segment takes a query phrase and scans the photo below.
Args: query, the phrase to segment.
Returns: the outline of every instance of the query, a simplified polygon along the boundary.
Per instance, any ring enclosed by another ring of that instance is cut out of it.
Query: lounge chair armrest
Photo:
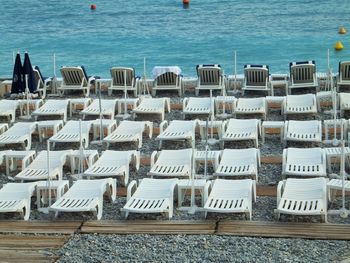
[[[277,190],[277,208],[279,204],[283,193],[285,182],[286,181],[281,181],[278,183]]]
[[[137,182],[138,181],[134,180],[130,182],[127,188],[127,201],[131,198],[134,192],[136,191],[137,187]]]
[[[147,135],[148,133],[149,138],[152,138],[153,134],[153,123],[149,121],[148,120],[145,124],[146,129],[147,131]]]
[[[211,187],[212,185],[210,181],[207,181],[205,185],[204,190],[203,199],[204,199],[203,201],[204,205],[207,201],[209,194],[210,190],[211,192]]]
[[[261,165],[261,158],[260,149],[257,149],[257,159],[258,167],[262,166]]]
[[[252,193],[253,201],[256,202],[256,181],[254,180],[252,180]]]
[[[184,97],[183,103],[182,110],[184,110],[188,103],[189,98],[187,96],[185,99]]]
[[[151,155],[151,161],[150,166],[153,167],[153,165],[154,165],[157,158],[158,151],[153,151]]]
[[[140,152],[135,150],[134,150],[132,154],[132,163],[133,163],[136,170],[138,171],[140,167]]]
[[[168,113],[171,111],[170,98],[165,98],[165,106]]]
[[[283,150],[282,161],[282,176],[284,179],[286,172],[286,166],[287,160],[288,148],[286,148]]]
[[[168,127],[169,124],[167,120],[165,120],[161,122],[159,126],[160,128],[160,134],[164,131],[166,127]]]
[[[258,136],[260,137],[262,133],[261,121],[259,118],[257,127],[258,129]]]

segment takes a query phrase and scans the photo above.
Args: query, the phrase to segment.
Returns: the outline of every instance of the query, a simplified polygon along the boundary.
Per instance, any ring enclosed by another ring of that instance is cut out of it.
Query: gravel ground
[[[57,252],[60,257],[59,262],[211,262],[247,262],[337,262],[350,258],[350,242],[294,239],[280,239],[237,237],[228,236],[206,235],[117,235],[75,234],[66,245]],[[253,206],[253,221],[276,221],[273,210],[276,206],[276,198],[259,196]],[[282,165],[262,164],[259,170],[258,185],[276,185],[282,178],[281,173]],[[123,220],[124,216],[120,211],[126,201],[126,197],[118,197],[115,203],[104,202],[103,220]],[[267,135],[265,144],[259,143],[259,148],[262,156],[271,155],[281,155],[284,148],[277,135]],[[56,220],[91,220],[95,218],[92,213],[61,213]],[[142,155],[150,155],[157,148],[158,144],[155,138],[149,139],[145,137],[141,151]],[[289,222],[321,222],[319,217],[310,217],[282,216],[280,221]],[[203,214],[199,213],[192,215],[175,210],[173,220],[203,220]],[[227,219],[236,220],[245,220],[244,215],[239,215],[209,213],[207,218],[213,220]],[[142,215],[130,214],[129,220],[147,219],[166,220],[163,214]],[[139,171],[131,170],[130,180],[144,178],[149,170],[149,166],[141,166]],[[31,220],[45,220],[54,218],[52,213],[47,215],[32,209]],[[253,142],[225,143],[226,148],[241,148],[254,147]],[[164,143],[164,149],[175,149],[189,147],[189,144],[182,142]],[[182,119],[181,111],[175,109],[166,115],[166,120]],[[268,120],[283,120],[279,110],[271,109],[268,115]],[[111,149],[120,150],[136,149],[135,145],[126,144],[112,145]],[[337,216],[329,216],[329,223],[350,223],[350,218],[342,219]],[[33,139],[33,149],[40,150],[46,150],[46,143],[39,143],[37,138]],[[14,180],[5,176],[5,170],[0,170],[0,186]],[[171,96],[171,103],[183,103],[181,98],[173,97],[173,93],[161,92],[160,96]],[[19,215],[7,214],[0,214],[0,219],[19,219]],[[330,204],[330,208],[338,209],[342,206],[339,198]],[[197,137],[195,146],[199,149],[205,149],[201,139]],[[288,147],[308,147],[319,145],[297,144],[291,143]],[[69,169],[65,166],[64,179],[71,179]],[[72,145],[58,145],[57,150],[71,148]],[[316,118],[322,120],[330,117],[321,113]],[[210,148],[217,151],[220,145],[214,145]],[[104,149],[95,145],[91,149],[103,150]],[[153,126],[158,126],[160,122],[157,118]],[[79,119],[79,115],[75,114],[72,119]],[[186,93],[185,96],[193,96],[193,93]],[[209,165],[209,174],[214,170]],[[246,95],[251,97],[257,95],[248,93]],[[35,208],[35,198],[31,206]],[[297,116],[301,119],[310,117]],[[203,166],[198,170],[203,173]],[[184,202],[189,204],[188,197]],[[136,117],[141,120],[145,118]],[[200,200],[196,200],[199,205]]]

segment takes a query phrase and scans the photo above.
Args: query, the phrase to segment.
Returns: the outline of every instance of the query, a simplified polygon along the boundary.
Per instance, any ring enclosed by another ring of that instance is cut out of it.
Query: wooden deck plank
[[[51,234],[49,233],[56,234],[73,234],[78,231],[82,223],[83,222],[77,221],[27,221],[19,220],[17,221],[0,221],[0,233],[24,233]]]
[[[238,221],[221,221],[218,223],[217,234],[226,235],[261,237],[290,238],[322,239],[346,240],[350,240],[350,225],[341,224],[301,223],[285,222],[287,223],[278,222]]]
[[[64,244],[68,239],[66,235],[54,236],[21,235],[0,235],[0,249],[16,250],[21,249],[29,250],[36,249],[47,249],[58,248],[64,245]]]
[[[81,233],[98,233],[121,234],[165,234],[212,234],[215,232],[216,222],[214,221],[168,221],[146,220],[142,221],[138,220],[136,221],[89,221],[84,223],[81,229]]]
[[[56,256],[50,256],[46,255],[42,252],[38,251],[28,251],[24,250],[10,251],[3,249],[0,248],[0,262],[12,262],[17,263],[19,262],[34,263],[54,262],[60,257]]]

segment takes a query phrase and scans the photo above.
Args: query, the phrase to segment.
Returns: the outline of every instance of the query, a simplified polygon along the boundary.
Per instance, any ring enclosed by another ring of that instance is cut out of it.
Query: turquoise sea
[[[318,71],[325,71],[327,64],[327,49],[330,49],[332,71],[337,71],[339,60],[350,60],[350,6],[349,1],[309,0],[311,1],[295,0],[284,1],[278,0],[252,0],[248,1],[228,0],[192,0],[188,9],[183,8],[182,0],[162,0],[156,1],[134,0],[130,1],[110,0],[71,1],[67,0],[2,0],[0,22],[0,76],[12,75],[12,66],[13,52],[21,52],[28,51],[33,65],[38,65],[45,76],[53,76],[53,53],[56,54],[57,69],[63,65],[70,66],[85,65],[88,74],[108,77],[110,66],[130,66],[135,68],[138,75],[143,75],[143,57],[147,58],[147,73],[149,77],[153,66],[177,65],[181,67],[184,76],[195,76],[195,64],[220,63],[226,74],[232,74],[234,66],[234,50],[237,50],[237,73],[243,72],[243,65],[248,63],[261,64],[268,64],[272,73],[287,72],[289,61],[306,60],[316,60]],[[337,40],[343,41],[344,49],[338,53],[334,51],[333,46]],[[346,27],[349,31],[347,35],[338,35],[339,26]],[[98,7],[94,12],[89,9],[92,3]]]

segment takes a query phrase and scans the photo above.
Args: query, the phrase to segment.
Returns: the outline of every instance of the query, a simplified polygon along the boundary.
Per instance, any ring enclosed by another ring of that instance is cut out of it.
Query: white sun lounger
[[[246,149],[227,149],[223,150],[219,164],[214,174],[215,176],[224,177],[238,177],[247,176],[251,177],[257,181],[258,181],[258,169],[260,166],[260,150],[255,148],[250,148]]]
[[[259,98],[240,98],[236,100],[236,104],[234,112],[235,116],[243,114],[260,114],[262,115],[264,120],[266,120],[267,110],[267,106],[266,99],[263,97]]]
[[[249,64],[244,66],[244,80],[242,88],[243,92],[243,95],[245,90],[260,91],[267,91],[269,95],[270,91],[269,72],[269,66],[265,65],[249,65]]]
[[[69,103],[69,99],[64,99],[66,100],[48,100],[39,108],[31,114],[35,117],[36,121],[38,117],[46,116],[47,117],[58,116],[58,117],[63,119],[63,121],[67,122],[67,112]]]
[[[80,141],[80,135],[84,148],[88,148],[89,142],[89,133],[91,129],[93,122],[94,121],[81,121],[81,136],[80,133],[80,128],[79,121],[69,120],[66,124],[59,132],[54,135],[48,140],[53,143],[53,147],[54,149],[56,143],[79,143]]]
[[[200,90],[220,90],[222,95],[223,94],[225,87],[225,78],[223,74],[221,66],[217,64],[213,64],[215,65],[197,65],[196,70],[197,70],[198,80],[197,85],[195,88],[195,95],[198,96]]]
[[[31,198],[35,193],[37,182],[33,182],[31,183],[8,183],[4,185],[2,189],[0,189],[0,213],[17,212],[21,213],[24,220],[28,220],[30,216],[31,208]]]
[[[109,87],[108,88],[108,96],[111,96],[113,91],[123,91],[124,93],[125,87],[127,91],[133,91],[135,98],[137,95],[139,83],[139,78],[135,77],[135,71],[133,68],[123,67],[112,67],[110,70],[111,75],[112,79]],[[124,79],[125,75],[125,71],[126,73],[126,88],[125,85],[125,81]]]
[[[102,116],[106,116],[110,119],[114,119],[116,110],[117,100],[118,99],[103,99],[101,100],[101,104]],[[83,120],[87,116],[92,116],[99,117],[100,113],[99,101],[100,100],[96,99],[86,108],[84,109],[79,113],[83,115]]]
[[[151,168],[149,173],[148,171],[148,175],[159,177],[184,177],[189,178],[192,170],[192,153],[193,151],[190,147],[189,149],[173,150],[163,150],[158,152],[154,151],[151,156]]]
[[[290,82],[288,86],[289,94],[291,94],[291,90],[295,88],[315,88],[317,92],[318,87],[318,83],[316,75],[316,66],[315,61],[302,61],[300,62],[291,62],[290,65]]]
[[[36,82],[37,83],[36,92],[38,92],[41,98],[44,99],[46,96],[47,92],[50,87],[51,82],[52,84],[52,79],[53,78],[49,77],[44,78],[38,66],[34,66],[36,67],[33,67],[33,70]]]
[[[158,149],[162,149],[162,141],[186,140],[190,142],[192,147],[194,147],[195,134],[196,128],[199,124],[198,120],[174,120],[169,123],[168,125],[168,121],[163,121],[160,125],[160,134],[156,137],[158,138],[155,139],[159,141],[159,145]]]
[[[227,141],[252,140],[253,140],[257,149],[258,147],[258,138],[261,133],[261,124],[260,120],[256,119],[233,119],[233,118],[223,122],[222,133],[220,140],[222,150],[224,147],[224,143]]]
[[[109,135],[105,138],[102,140],[107,143],[107,147],[108,149],[111,143],[132,142],[136,142],[137,144],[137,149],[140,149],[142,146],[142,141],[144,132],[148,133],[149,138],[152,138],[153,128],[153,123],[148,121],[129,121],[125,120],[121,122],[120,122],[119,126]]]
[[[204,206],[205,213],[205,217],[207,216],[207,212],[224,213],[245,213],[246,217],[251,220],[252,216],[252,203],[256,201],[256,182],[250,179],[234,180],[217,179],[212,182],[212,188],[207,200]]]
[[[157,66],[153,68],[152,72],[155,78],[153,87],[152,88],[152,96],[156,96],[156,92],[159,90],[171,90],[178,91],[179,96],[182,96],[182,82],[181,69],[177,66],[168,66],[164,67],[160,66]]]
[[[170,98],[145,98],[143,99],[142,99],[140,104],[132,111],[133,113],[133,117],[135,120],[135,115],[138,114],[157,114],[161,115],[161,121],[164,121],[165,111],[170,112]]]
[[[156,179],[146,178],[141,181],[138,187],[136,182],[134,179],[129,185],[127,191],[127,202],[121,210],[123,212],[125,212],[125,218],[127,218],[130,213],[167,213],[169,219],[173,217],[174,201],[174,192],[178,181],[179,180],[175,178],[171,179]]]
[[[136,151],[114,151],[108,150],[103,152],[99,159],[90,167],[84,172],[83,176],[96,178],[101,177],[121,177],[125,186],[128,184],[129,176],[129,166],[132,165],[138,170],[140,165],[140,152]]]
[[[327,176],[327,165],[326,152],[321,148],[287,148],[283,150],[283,156],[282,173],[283,177],[288,176],[318,177],[323,177]]]
[[[350,86],[350,61],[342,61],[340,62],[339,63],[339,70],[337,78],[337,85],[338,91],[341,86]]]
[[[344,112],[350,110],[350,93],[338,93],[339,100],[340,114],[341,117],[344,117]]]
[[[110,200],[113,202],[116,200],[116,180],[111,178],[104,178],[106,179],[86,180],[79,180],[75,182],[71,188],[50,207],[50,210],[57,212],[95,212],[98,221],[102,218],[103,208],[103,197],[106,192]]]
[[[9,122],[11,123],[15,122],[16,115],[16,111],[19,106],[19,101],[17,100],[0,100],[0,116],[3,117],[7,117]]]
[[[324,178],[296,179],[291,178],[286,179],[288,180],[280,181],[277,188],[277,209],[274,209],[278,219],[280,218],[280,214],[301,215],[320,215],[322,220],[323,221],[327,222],[327,185],[328,179]]]
[[[322,138],[322,125],[321,121],[314,120],[296,121],[291,120],[289,121],[285,121],[284,134],[284,142],[290,141],[309,142],[321,142]]]
[[[19,122],[14,124],[11,128],[2,134],[0,136],[0,146],[2,146],[12,144],[22,144],[25,150],[30,150],[31,146],[32,136],[33,133],[36,129],[37,123],[35,122]]]
[[[16,180],[27,181],[48,180],[48,168],[47,151],[41,151],[33,161],[33,162],[18,174],[15,177]],[[49,151],[50,165],[50,179],[61,180],[63,175],[63,167],[66,162],[67,157],[71,151],[69,150],[62,151]]]
[[[214,115],[214,98],[205,98],[207,97],[199,98],[194,97],[196,98],[190,97],[192,98],[184,98],[183,103],[183,117],[185,120],[186,115],[205,115],[209,116],[209,114],[213,113]]]
[[[317,103],[315,94],[304,94],[300,95],[287,95],[283,103],[282,110],[284,114],[284,118],[286,119],[289,114],[306,114],[311,115],[315,117],[317,113]]]
[[[86,73],[85,69],[82,65],[77,67],[62,67],[60,70],[63,79],[62,84],[58,89],[60,95],[63,96],[64,92],[68,90],[81,90],[85,96],[85,97],[89,97],[90,91],[92,84],[92,83],[95,79],[95,77],[88,77]]]

